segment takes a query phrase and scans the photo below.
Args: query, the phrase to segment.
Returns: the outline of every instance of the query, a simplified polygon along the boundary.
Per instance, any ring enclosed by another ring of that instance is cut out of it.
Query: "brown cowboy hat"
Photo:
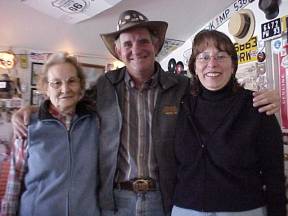
[[[129,29],[137,27],[142,27],[146,28],[159,39],[159,48],[156,53],[158,54],[160,51],[164,43],[166,31],[168,26],[168,23],[163,21],[149,21],[147,17],[141,13],[137,11],[133,10],[127,10],[122,13],[119,17],[119,18],[117,26],[117,31],[110,33],[102,34],[100,35],[106,46],[112,55],[116,58],[120,60],[115,50],[115,41],[119,36],[122,32],[126,31]]]

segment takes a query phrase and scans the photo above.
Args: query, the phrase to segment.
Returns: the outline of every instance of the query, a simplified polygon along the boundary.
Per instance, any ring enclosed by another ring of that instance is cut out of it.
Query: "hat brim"
[[[115,48],[115,41],[119,36],[121,33],[133,28],[142,27],[146,28],[154,34],[156,35],[159,40],[159,48],[156,52],[157,55],[160,51],[164,43],[165,39],[166,32],[168,27],[168,23],[163,21],[145,21],[145,22],[134,24],[135,23],[128,24],[122,29],[121,30],[110,33],[104,34],[100,34],[101,37],[105,45],[109,51],[113,56],[119,60],[121,60],[120,59],[117,54]]]
[[[253,35],[255,30],[255,19],[254,15],[252,11],[248,9],[243,9],[238,12],[239,13],[240,13],[248,15],[250,19],[250,23],[249,28],[247,32],[244,37],[239,38],[241,37],[233,36],[233,37],[236,42],[240,44],[244,44],[248,42]]]

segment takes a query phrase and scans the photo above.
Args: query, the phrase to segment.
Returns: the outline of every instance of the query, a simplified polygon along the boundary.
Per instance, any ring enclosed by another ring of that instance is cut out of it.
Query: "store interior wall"
[[[168,70],[168,63],[171,58],[173,58],[177,60],[178,61],[183,61],[185,69],[187,69],[187,61],[191,53],[192,41],[194,37],[197,32],[196,32],[187,40],[186,40],[184,44],[164,58],[160,63],[164,70]],[[261,38],[261,23],[269,21],[265,18],[265,16],[264,12],[259,9],[258,6],[258,1],[254,1],[246,6],[245,9],[250,9],[253,11],[256,21],[256,23],[254,35],[258,37],[259,38]],[[277,17],[275,19],[283,16],[287,16],[288,14],[288,0],[282,0],[279,9],[279,13]],[[229,20],[227,20],[224,24],[216,29],[225,33],[230,37],[233,42],[235,42],[234,38],[232,36],[229,32],[228,30],[228,26]],[[202,27],[204,29],[207,25],[208,23]],[[224,8],[223,13],[225,10]],[[201,30],[200,28],[199,31]]]

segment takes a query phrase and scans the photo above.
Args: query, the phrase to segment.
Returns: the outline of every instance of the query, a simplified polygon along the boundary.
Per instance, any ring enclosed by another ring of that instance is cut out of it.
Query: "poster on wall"
[[[237,69],[236,77],[238,81],[241,85],[244,85],[245,89],[248,89],[253,91],[257,91],[257,82],[256,84],[257,76],[257,67],[255,62],[250,62],[252,63],[243,64],[238,66],[238,71]]]
[[[31,64],[31,85],[34,86],[36,85],[40,74],[42,73],[43,65],[44,65],[43,63],[33,62]]]
[[[288,132],[288,109],[287,98],[287,94],[288,70],[288,56],[286,51],[284,55],[284,53],[279,53],[278,57],[279,65],[279,83],[280,99],[281,103],[280,108],[280,113],[282,125],[282,129],[284,132]]]
[[[82,62],[81,66],[83,70],[83,72],[85,76],[86,84],[85,89],[89,89],[94,85],[95,85],[97,81],[102,74],[104,74],[105,70],[105,66],[99,65],[95,65],[83,63]]]

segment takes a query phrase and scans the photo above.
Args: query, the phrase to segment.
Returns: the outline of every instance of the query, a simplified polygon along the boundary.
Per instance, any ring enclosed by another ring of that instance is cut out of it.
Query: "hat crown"
[[[268,1],[260,0],[258,4],[259,8],[265,13],[266,19],[273,19],[277,17],[279,13],[279,1],[274,1],[272,0]]]
[[[248,9],[243,9],[238,12],[231,17],[228,24],[228,28],[229,32],[233,37],[237,43],[242,44],[243,44],[249,41],[249,39],[253,36],[255,27],[255,19],[254,15],[252,11]]]
[[[248,15],[241,13],[236,13],[230,18],[230,22],[228,24],[229,32],[234,36],[241,36],[241,34],[245,34],[246,33],[245,30],[246,28],[246,32],[248,30],[250,23],[250,19]]]
[[[230,18],[230,22],[228,24],[230,34],[234,35],[232,36],[236,36],[240,35],[243,30],[243,24],[244,26],[242,19],[243,19],[243,15],[238,13],[234,15]],[[235,24],[236,22],[236,26]]]
[[[117,25],[117,31],[119,31],[126,28],[128,26],[138,24],[144,22],[149,21],[147,17],[139,12],[138,11],[130,10],[126,10],[128,11],[124,11],[119,17],[119,19]]]

